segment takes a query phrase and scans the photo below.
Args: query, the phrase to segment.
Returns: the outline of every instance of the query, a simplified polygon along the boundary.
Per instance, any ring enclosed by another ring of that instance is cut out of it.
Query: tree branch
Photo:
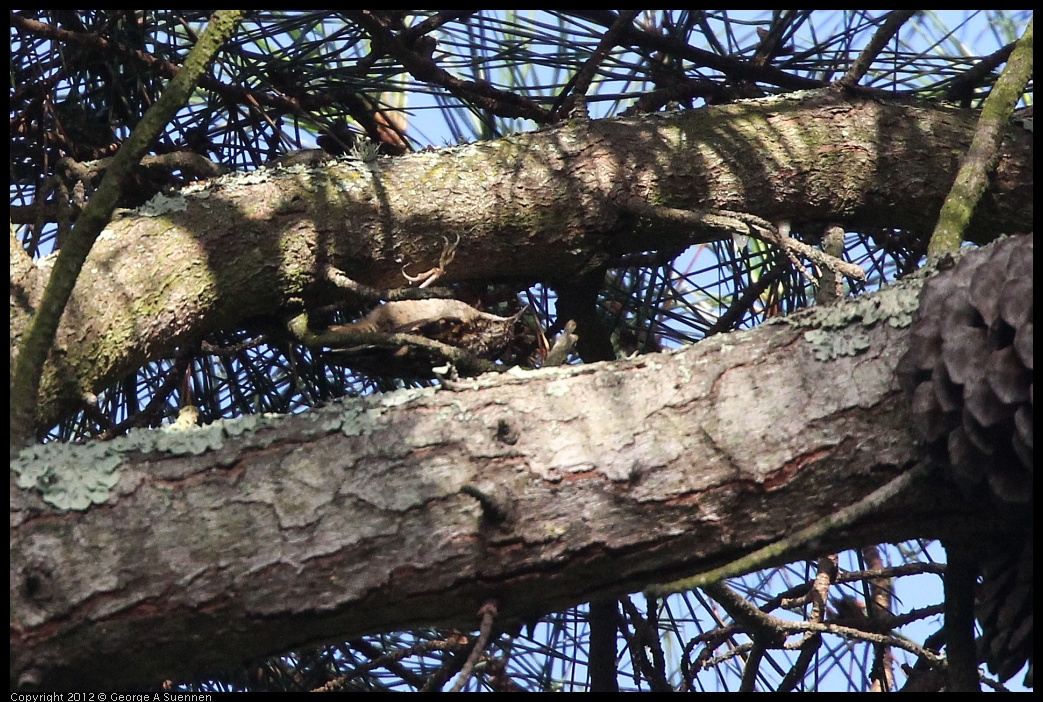
[[[956,252],[964,239],[974,213],[989,184],[988,179],[995,169],[1001,156],[1001,145],[1014,108],[1033,72],[1033,18],[1029,23],[1010,56],[1007,65],[984,104],[973,140],[964,157],[958,174],[938,217],[938,222],[928,246],[928,254],[936,256]],[[1031,230],[1030,219],[1025,224]]]
[[[650,579],[707,570],[873,493],[920,456],[891,371],[905,344],[906,330],[880,321],[865,328],[870,347],[860,355],[817,361],[803,332],[818,310],[750,332],[713,337],[681,353],[640,357],[627,361],[485,376],[455,383],[455,391],[409,391],[343,401],[296,417],[250,417],[177,432],[135,432],[107,443],[39,445],[11,464],[19,488],[12,492],[12,684],[25,675],[55,689],[172,678],[314,640],[430,624],[469,627],[480,604],[495,597],[504,623],[641,587]],[[978,517],[948,487],[931,482],[881,504],[873,519],[845,527],[770,562],[872,541],[986,532],[995,521]],[[213,647],[186,646],[185,631],[214,640]],[[872,295],[828,309],[877,307]],[[495,520],[475,493],[502,507]]]
[[[334,268],[355,282],[381,291],[403,287],[402,264],[438,258],[446,240],[461,241],[444,279],[448,284],[473,279],[567,281],[630,252],[682,247],[732,236],[735,216],[682,228],[669,218],[641,216],[633,204],[686,212],[726,211],[773,222],[789,218],[795,231],[820,231],[827,222],[849,228],[888,226],[911,238],[929,233],[955,167],[948,153],[970,142],[974,121],[971,112],[881,102],[824,93],[750,102],[660,116],[587,122],[477,145],[366,163],[344,159],[317,168],[295,167],[220,178],[188,189],[169,200],[167,211],[124,214],[108,225],[109,236],[98,242],[69,303],[78,313],[63,320],[56,341],[65,353],[53,355],[38,405],[38,421],[46,425],[79,407],[83,393],[98,392],[143,362],[207,332],[257,317],[282,317],[294,299],[313,309],[345,300],[326,275]],[[1032,136],[1012,129],[991,192],[972,225],[978,240],[1021,228],[1032,217]],[[12,336],[23,335],[30,306],[12,308]],[[796,173],[817,173],[812,181]]]
[[[37,428],[35,410],[45,363],[54,343],[56,331],[84,263],[96,239],[110,219],[132,170],[175,113],[185,104],[200,77],[241,21],[244,11],[218,11],[186,59],[184,66],[170,82],[160,98],[147,112],[113,159],[101,183],[80,215],[68,239],[59,251],[38,308],[28,322],[12,372],[10,405],[12,434],[11,445],[18,446],[28,441]]]

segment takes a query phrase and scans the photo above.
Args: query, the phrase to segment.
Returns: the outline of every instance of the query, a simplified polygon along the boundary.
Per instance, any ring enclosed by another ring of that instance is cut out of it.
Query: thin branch
[[[782,638],[777,624],[783,620],[762,611],[755,605],[737,593],[722,582],[718,581],[701,586],[703,590],[722,606],[732,619],[738,625],[753,638],[770,647],[782,646]]]
[[[401,39],[383,26],[369,10],[346,13],[370,34],[374,41],[380,43],[385,51],[400,61],[405,69],[416,79],[440,86],[459,98],[472,103],[482,109],[489,110],[502,117],[530,119],[540,124],[547,124],[552,117],[549,112],[532,101],[515,93],[500,90],[485,82],[463,80],[440,68],[434,60],[411,50]]]
[[[186,58],[184,66],[170,82],[159,99],[146,113],[114,158],[104,178],[80,215],[65,245],[60,249],[36,314],[31,318],[20,347],[11,383],[12,449],[31,438],[36,420],[34,414],[44,365],[53,343],[60,319],[86,259],[96,239],[110,219],[133,169],[167,124],[187,101],[193,89],[218,52],[232,35],[247,11],[218,11],[213,16],[209,25]]]
[[[917,10],[894,10],[888,14],[885,20],[845,75],[838,79],[837,84],[844,87],[855,86],[867,72],[881,51],[905,23],[916,14]]]
[[[722,56],[690,45],[672,37],[655,34],[631,26],[626,28],[621,39],[627,43],[647,50],[666,52],[678,58],[690,61],[698,67],[705,67],[720,71],[731,79],[772,84],[787,90],[802,90],[824,87],[821,80],[797,76],[771,66],[758,66],[748,61],[730,56]],[[565,14],[599,24],[607,28],[613,26],[617,17],[615,13],[609,10],[569,11]]]
[[[632,25],[633,20],[642,11],[638,10],[623,10],[619,15],[614,23],[604,35],[593,53],[578,71],[572,84],[572,93],[570,97],[564,100],[559,108],[555,109],[553,117],[559,119],[564,116],[579,116],[584,118],[588,117],[586,107],[586,94],[599,66],[604,62],[613,48],[618,45],[620,38],[628,26]]]
[[[406,348],[416,349],[434,361],[450,364],[460,375],[471,376],[504,369],[492,362],[482,359],[463,349],[415,334],[341,331],[332,329],[319,333],[309,330],[307,315],[303,313],[288,322],[287,328],[296,339],[309,348],[318,349],[329,347],[335,349],[326,353],[328,357],[344,361],[344,365],[352,366],[352,355],[356,350],[373,347],[395,350]]]
[[[942,207],[937,225],[930,239],[928,254],[934,256],[958,251],[976,206],[987,188],[989,175],[994,171],[999,159],[1000,146],[1015,106],[1033,73],[1033,17],[1011,55],[1003,72],[985,101],[976,131],[951,190]]]
[[[863,281],[867,278],[861,267],[830,255],[816,248],[788,236],[788,226],[778,228],[766,220],[751,214],[727,210],[689,210],[648,204],[639,200],[634,200],[626,204],[626,209],[635,216],[646,218],[662,224],[682,225],[691,228],[700,242],[704,238],[724,239],[733,237],[737,234],[751,235],[780,247],[796,262],[795,257],[803,257],[822,267],[833,270],[844,276]]]
[[[787,537],[723,566],[695,576],[664,585],[651,586],[645,590],[652,596],[662,596],[706,586],[715,582],[756,570],[771,562],[779,561],[792,556],[803,549],[810,548],[823,537],[847,527],[878,509],[917,481],[927,476],[933,468],[929,463],[923,461],[854,504],[844,508]]]
[[[962,104],[964,106],[969,107],[975,88],[986,84],[991,80],[993,71],[1008,60],[1016,45],[1016,41],[1008,44],[980,60],[968,70],[952,79],[943,83],[948,85],[942,97],[943,100]]]
[[[350,292],[365,301],[374,304],[384,301],[396,301],[430,299],[448,299],[454,297],[454,291],[450,289],[433,287],[421,288],[402,288],[385,290],[366,285],[356,281],[334,266],[327,265],[324,270],[324,276],[326,280],[341,289]]]
[[[473,668],[481,657],[488,642],[494,621],[498,613],[498,607],[496,601],[488,601],[478,610],[481,617],[479,633],[473,648],[462,669],[456,682],[449,691],[456,692],[461,691],[471,675]]]
[[[747,657],[738,691],[741,692],[751,692],[755,691],[755,683],[757,674],[760,669],[760,664],[764,657],[766,650],[764,646],[755,640],[750,650],[750,655]]]
[[[810,622],[824,623],[827,610],[828,590],[835,581],[838,568],[838,560],[836,554],[818,558],[817,573],[812,586],[808,592],[808,599],[811,603]],[[822,639],[818,633],[808,633],[800,646],[800,654],[792,667],[777,687],[777,691],[784,692],[793,690],[805,676],[821,645]]]

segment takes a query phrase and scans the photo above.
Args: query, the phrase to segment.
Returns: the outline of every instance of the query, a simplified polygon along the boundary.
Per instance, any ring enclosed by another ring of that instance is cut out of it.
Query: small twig
[[[803,244],[789,237],[790,229],[790,222],[783,220],[778,223],[776,230],[777,237],[776,242],[790,260],[793,266],[811,282],[814,286],[819,287],[819,281],[801,262],[794,249],[799,248],[794,244]],[[807,248],[812,251],[818,251],[810,247]],[[770,235],[772,230],[768,230]]]
[[[481,617],[479,635],[471,652],[462,669],[456,682],[451,689],[452,693],[461,691],[471,675],[473,668],[481,657],[488,642],[492,629],[493,624],[498,613],[497,603],[493,600],[489,600],[477,611]]]
[[[214,356],[227,358],[234,357],[247,350],[269,343],[271,341],[264,335],[260,335],[242,343],[221,346],[205,341],[202,342],[200,347],[203,353]]]
[[[456,248],[459,244],[461,239],[457,232],[455,242],[450,243],[447,237],[442,237],[445,243],[442,252],[440,253],[438,265],[416,276],[408,275],[405,270],[406,266],[402,266],[402,275],[411,283],[421,282],[418,288],[428,288],[439,278],[444,275],[446,270],[455,257]]]
[[[359,332],[330,329],[324,332],[314,332],[309,329],[307,314],[301,314],[288,321],[287,328],[299,342],[312,349],[331,348],[325,354],[335,358],[346,357],[346,365],[350,365],[350,355],[354,350],[368,346],[391,349],[410,347],[421,349],[437,362],[451,363],[461,375],[472,376],[503,369],[494,363],[478,357],[466,350],[415,334],[401,333]]]
[[[721,581],[710,583],[702,587],[703,591],[719,603],[737,625],[753,638],[770,647],[776,647],[781,646],[783,641],[778,626],[780,619],[762,611],[751,602],[741,596]]]
[[[838,571],[837,554],[819,557],[817,572],[813,582],[813,586],[809,589],[808,598],[812,606],[810,620],[820,622],[825,620],[826,606],[830,586],[834,583]]]
[[[334,266],[326,265],[324,273],[325,279],[339,288],[350,292],[367,302],[375,304],[385,301],[397,301],[427,299],[445,299],[452,298],[454,293],[451,289],[430,287],[424,289],[418,288],[402,288],[385,290],[372,287],[356,281]]]
[[[788,622],[780,619],[780,627],[790,632],[806,631],[832,634],[846,638],[900,648],[925,659],[935,665],[944,665],[944,657],[937,654],[896,633],[886,634],[865,631],[861,629],[828,623],[804,622]]]
[[[808,259],[817,266],[835,271],[841,275],[861,281],[866,279],[865,272],[859,266],[842,260],[788,236],[788,221],[778,228],[766,220],[751,214],[727,210],[691,210],[652,205],[636,199],[627,204],[627,210],[637,217],[646,218],[662,225],[687,227],[693,231],[693,243],[701,243],[715,239],[730,239],[737,233],[751,235],[780,247],[793,259],[798,256]]]
[[[799,645],[800,653],[790,670],[782,679],[776,689],[777,692],[791,692],[804,680],[811,665],[814,661],[821,646],[822,638],[820,634],[814,633],[808,633]]]
[[[660,597],[679,592],[683,592],[728,578],[738,576],[793,555],[804,549],[810,549],[826,536],[848,527],[878,509],[915,482],[928,475],[933,468],[929,462],[921,462],[855,503],[825,517],[787,537],[768,545],[732,562],[704,573],[668,584],[651,586],[645,589],[649,594]]]
[[[800,12],[791,10],[776,12],[768,29],[758,27],[756,31],[761,40],[751,59],[751,63],[758,66],[769,65],[774,57],[793,52],[793,45],[784,45],[787,32],[792,33],[792,29],[795,22],[799,22]]]
[[[808,259],[817,266],[837,272],[841,275],[861,281],[866,281],[865,271],[859,266],[845,261],[789,236],[789,221],[781,221],[777,228],[761,218],[746,213],[726,211],[719,211],[724,216],[733,217],[747,224],[752,235],[779,246],[792,258],[798,256]],[[814,277],[805,271],[813,281]]]
[[[413,656],[424,655],[434,652],[443,652],[454,653],[463,645],[457,640],[438,640],[424,641],[410,646],[392,650],[386,653],[363,639],[355,639],[347,643],[372,659],[350,669],[342,675],[320,687],[314,689],[313,692],[333,692],[344,691],[349,683],[356,678],[360,678],[376,668],[383,667],[388,669],[411,684],[419,688],[423,683],[422,678],[403,666],[399,665],[399,661]]]
[[[440,86],[450,93],[471,103],[477,108],[491,111],[501,117],[531,119],[538,124],[547,124],[550,120],[549,112],[534,101],[522,95],[502,90],[485,81],[470,81],[461,79],[442,68],[431,58],[411,50],[400,38],[381,24],[369,10],[352,11],[347,15],[368,33],[374,42],[380,45],[381,49],[394,58],[416,79]]]
[[[900,648],[924,659],[933,665],[940,665],[944,663],[945,658],[895,632],[885,633],[874,632],[830,622],[796,621],[785,620],[762,612],[751,604],[741,605],[736,604],[723,607],[734,617],[732,609],[744,612],[740,616],[756,630],[769,631],[778,637],[804,632],[809,633],[827,633],[850,639]],[[716,631],[707,632],[696,637],[697,642],[705,642],[709,645],[719,642],[741,631],[748,633],[746,627],[732,625]],[[718,590],[711,592],[707,590],[719,603],[718,594],[725,600],[734,599],[743,600],[738,595]],[[796,644],[784,643],[780,641],[776,647],[788,650],[802,646],[803,642]],[[701,667],[705,668],[712,664],[708,662]]]
[[[915,10],[894,10],[889,13],[868,44],[848,70],[846,74],[836,81],[837,86],[848,87],[856,85],[867,72],[876,58],[886,45],[902,26],[906,22],[918,11]]]
[[[642,11],[638,10],[621,10],[617,18],[613,24],[603,36],[595,50],[578,71],[572,84],[572,91],[571,95],[562,100],[560,106],[555,106],[553,118],[571,117],[588,118],[586,106],[586,94],[598,68],[608,56],[611,51],[618,43],[625,30],[632,25],[633,20]]]

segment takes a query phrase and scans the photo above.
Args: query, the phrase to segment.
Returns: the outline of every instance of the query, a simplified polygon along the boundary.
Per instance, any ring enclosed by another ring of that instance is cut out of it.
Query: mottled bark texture
[[[12,681],[41,680],[47,689],[173,678],[315,641],[428,624],[471,627],[483,602],[497,600],[502,623],[621,593],[723,563],[852,503],[922,458],[893,371],[909,337],[898,313],[893,324],[879,310],[902,308],[901,300],[916,299],[918,288],[868,297],[746,332],[714,337],[686,350],[609,363],[478,377],[438,391],[415,391],[346,401],[297,416],[246,420],[187,431],[138,434],[95,447],[54,447],[47,479],[14,492],[11,547]],[[873,518],[814,547],[825,552],[852,545],[988,529],[946,484],[933,481]],[[60,481],[108,460],[113,480],[95,479],[90,509],[63,511],[44,501],[68,499]],[[847,356],[849,328],[824,321],[854,306],[864,311],[844,318],[858,331],[860,352]]]
[[[328,263],[360,282],[384,288],[404,286],[403,264],[414,270],[436,264],[446,241],[460,241],[443,281],[513,279],[568,280],[624,254],[729,236],[725,231],[697,230],[643,220],[634,203],[702,210],[717,208],[745,212],[819,233],[826,222],[854,229],[901,229],[911,240],[928,235],[973,131],[975,113],[938,105],[886,102],[820,91],[661,115],[576,123],[495,141],[368,162],[342,160],[316,168],[272,169],[214,180],[144,210],[120,213],[95,245],[65,312],[41,391],[37,420],[45,426],[78,407],[84,392],[96,392],[145,362],[209,331],[236,325],[251,317],[279,315],[290,299],[324,305],[337,295],[324,273]],[[1003,143],[997,170],[970,230],[986,241],[998,232],[1019,230],[1032,219],[1032,135],[1013,129]],[[31,279],[12,289],[12,340],[17,339],[37,300]],[[43,261],[38,276],[50,272]]]

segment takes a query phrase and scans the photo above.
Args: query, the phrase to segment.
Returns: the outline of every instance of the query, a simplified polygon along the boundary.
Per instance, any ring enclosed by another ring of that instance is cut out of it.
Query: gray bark
[[[729,230],[686,227],[642,218],[640,204],[704,211],[719,209],[745,212],[819,235],[828,222],[852,229],[902,229],[910,241],[929,233],[973,132],[976,113],[935,105],[885,102],[818,91],[665,115],[575,123],[495,141],[371,162],[341,161],[318,168],[274,169],[216,179],[150,208],[119,214],[93,248],[64,317],[40,395],[38,422],[45,427],[79,407],[83,394],[100,390],[142,364],[208,332],[262,316],[278,318],[292,299],[313,306],[330,303],[338,293],[322,276],[323,265],[332,264],[356,281],[383,288],[404,287],[403,265],[414,271],[435,265],[446,241],[461,240],[444,281],[514,279],[565,282],[622,254],[730,237]],[[999,232],[1023,231],[1033,219],[1032,134],[1013,129],[1006,138],[988,195],[979,206],[971,230],[985,242]],[[20,335],[49,270],[45,261],[36,273],[12,281],[12,341]]]
[[[181,432],[138,432],[106,444],[36,447],[12,462],[11,681],[52,689],[117,686],[190,674],[310,642],[430,624],[471,627],[481,603],[496,598],[503,621],[523,618],[718,566],[857,501],[922,458],[892,376],[916,294],[907,290],[898,310],[872,320],[864,299],[829,308],[837,323],[816,319],[712,338],[681,352],[525,374],[489,375],[442,390],[348,401],[293,417],[247,419]],[[337,292],[320,274],[327,262],[369,286],[397,287],[403,264],[433,265],[447,240],[462,240],[445,280],[533,277],[554,283],[595,268],[618,254],[727,236],[721,231],[669,227],[643,220],[635,203],[697,210],[727,209],[806,226],[905,228],[911,237],[928,231],[974,126],[971,114],[945,108],[892,104],[821,93],[653,117],[577,124],[489,143],[368,163],[342,161],[319,170],[268,171],[211,182],[150,212],[123,213],[97,242],[66,311],[42,390],[38,419],[45,424],[73,411],[82,397],[191,338],[262,315],[278,318],[291,297],[310,305],[329,302]],[[946,536],[986,528],[944,485],[931,484],[895,502],[873,519],[817,545],[822,551],[908,537]],[[984,238],[1032,221],[1032,139],[1010,135],[976,231]],[[49,269],[15,257],[12,267],[12,349]]]
[[[904,348],[917,286],[911,282],[892,290],[741,333],[716,336],[686,350],[610,363],[484,376],[444,388],[349,400],[297,416],[252,418],[179,432],[145,432],[90,447],[50,446],[14,465],[20,479],[47,464],[52,472],[12,494],[12,682],[39,681],[48,689],[175,678],[311,642],[425,625],[472,627],[482,602],[497,600],[502,624],[717,566],[832,513],[894,478],[921,458],[892,370]],[[873,519],[813,547],[822,551],[886,540],[957,534],[984,527],[944,484],[933,481],[881,510]],[[71,510],[72,481],[90,481],[92,505]]]

